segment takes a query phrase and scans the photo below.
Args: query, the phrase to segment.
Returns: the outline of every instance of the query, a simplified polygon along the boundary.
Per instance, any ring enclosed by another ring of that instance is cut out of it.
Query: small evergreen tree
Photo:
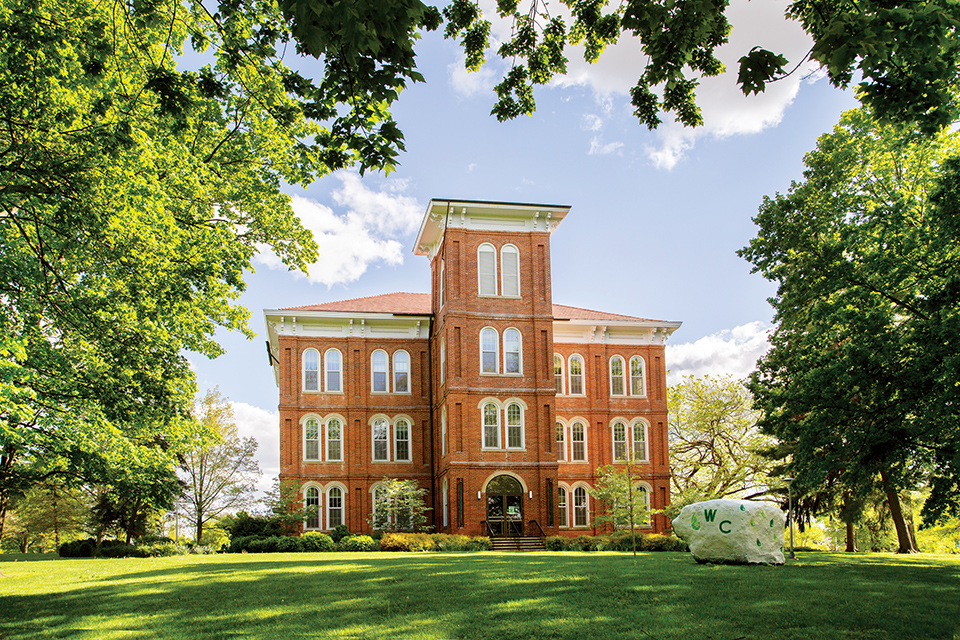
[[[375,492],[375,509],[370,521],[374,529],[382,531],[401,532],[416,532],[428,530],[426,511],[431,510],[425,506],[424,497],[428,491],[420,487],[416,481],[409,479],[405,480],[385,478]]]

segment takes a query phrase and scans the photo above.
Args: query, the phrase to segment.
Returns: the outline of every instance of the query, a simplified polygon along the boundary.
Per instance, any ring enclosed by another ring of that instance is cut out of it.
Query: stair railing
[[[488,537],[493,538],[495,537],[492,529],[488,521],[485,520],[480,523],[483,525],[487,532]]]
[[[537,520],[533,519],[535,520],[530,520],[528,524],[532,524],[535,525],[540,534],[540,537],[545,538],[546,536],[545,532],[539,524]]]

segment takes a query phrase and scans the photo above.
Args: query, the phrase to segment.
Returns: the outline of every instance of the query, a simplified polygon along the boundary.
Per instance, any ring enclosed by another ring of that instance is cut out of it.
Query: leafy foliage
[[[778,326],[771,338],[772,349],[761,359],[749,385],[763,413],[761,431],[779,438],[800,492],[812,492],[831,483],[857,495],[867,496],[878,483],[888,499],[902,549],[910,547],[896,492],[928,482],[933,490],[924,507],[924,521],[931,522],[960,508],[960,436],[956,376],[960,363],[956,337],[960,331],[960,149],[954,132],[920,140],[912,130],[877,124],[865,110],[847,112],[833,132],[820,138],[817,149],[806,156],[805,181],[793,185],[788,194],[765,199],[757,218],[758,236],[740,253],[779,288],[772,301]]]
[[[375,493],[375,509],[370,521],[375,530],[391,532],[419,532],[428,529],[426,512],[431,510],[425,506],[424,497],[428,491],[420,487],[416,480],[406,479],[385,478]]]

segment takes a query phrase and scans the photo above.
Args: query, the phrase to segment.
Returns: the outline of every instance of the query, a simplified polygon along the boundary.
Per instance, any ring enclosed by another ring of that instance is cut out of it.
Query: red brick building
[[[595,532],[590,493],[597,467],[636,459],[652,509],[669,505],[665,341],[681,323],[645,319],[552,304],[550,237],[570,209],[566,206],[435,200],[427,207],[414,252],[431,260],[432,294],[397,293],[265,312],[271,358],[279,391],[281,479],[299,482],[305,502],[320,506],[318,518],[304,524],[306,530],[329,530],[342,522],[353,532],[367,532],[378,484],[384,477],[413,478],[426,489],[435,531],[476,535],[576,535]],[[668,526],[664,516],[654,515],[648,529],[661,532]]]

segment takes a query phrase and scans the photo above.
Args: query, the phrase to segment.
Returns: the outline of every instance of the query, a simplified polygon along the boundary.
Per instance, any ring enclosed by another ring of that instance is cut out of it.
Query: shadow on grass
[[[0,638],[80,637],[185,638],[553,638],[582,640],[586,638],[818,638],[952,638],[960,612],[960,564],[884,557],[881,562],[838,554],[804,558],[784,567],[696,565],[687,554],[647,554],[636,561],[623,554],[483,554],[292,554],[129,560],[65,561],[62,587],[8,595],[11,584],[0,582]]]

